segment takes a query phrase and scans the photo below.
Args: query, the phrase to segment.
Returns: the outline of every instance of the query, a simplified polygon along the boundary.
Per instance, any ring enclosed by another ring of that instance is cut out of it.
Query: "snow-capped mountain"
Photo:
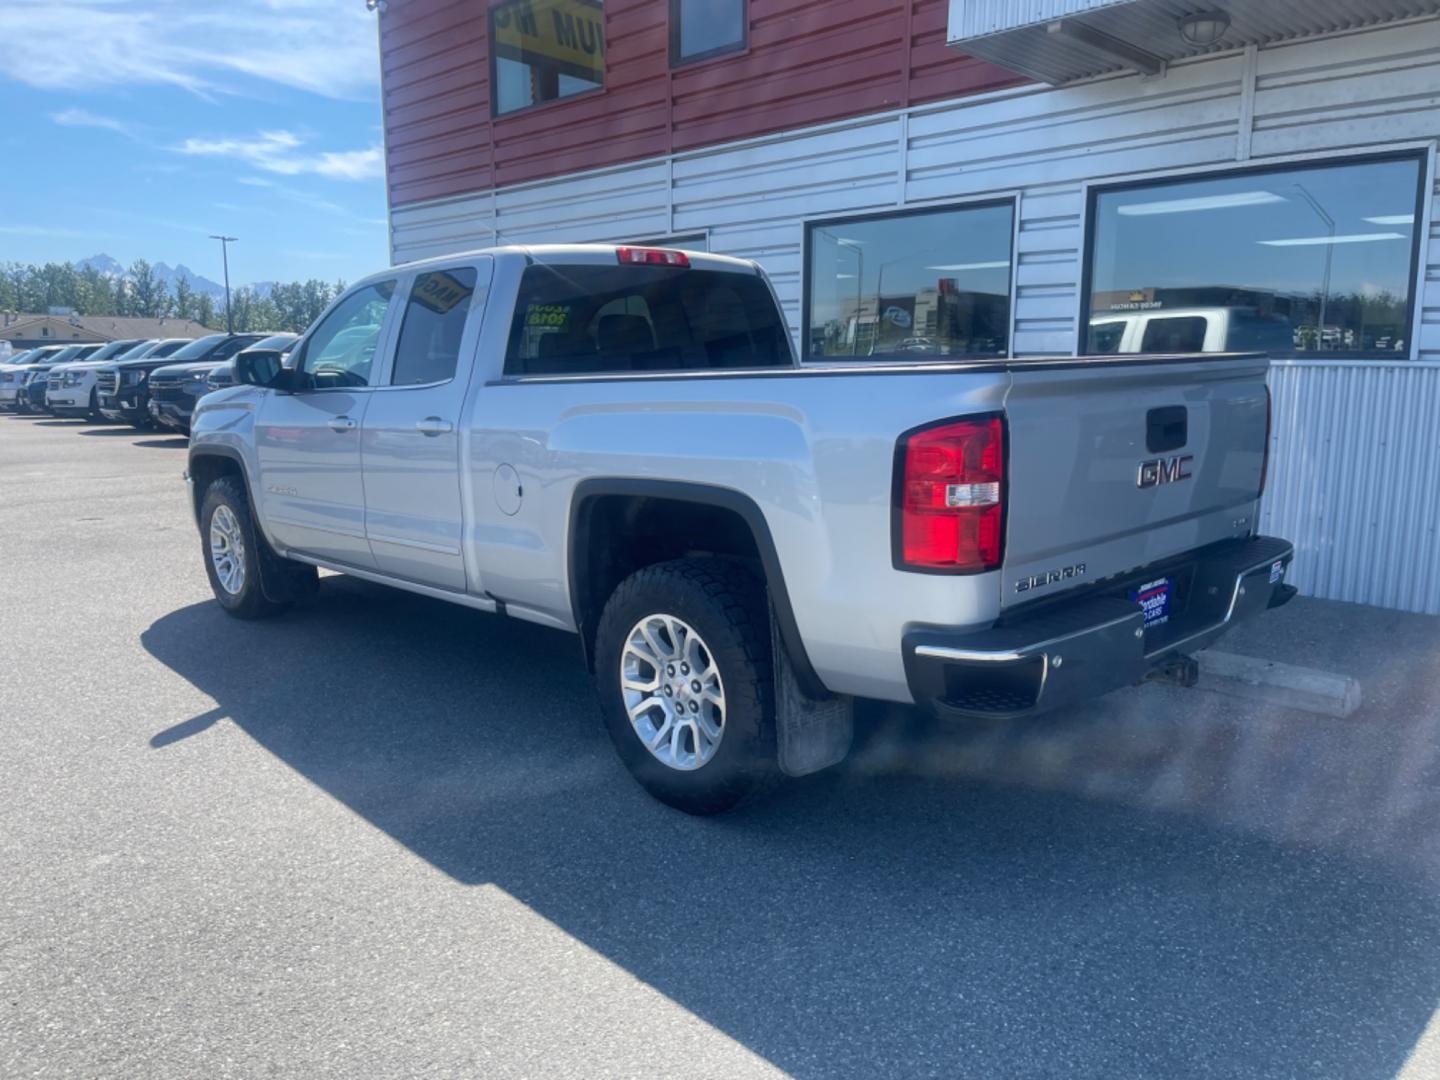
[[[156,276],[172,293],[177,280],[185,279],[195,293],[206,293],[218,300],[223,300],[224,292],[223,284],[198,274],[182,264],[172,267],[163,262],[151,264]],[[107,277],[120,278],[128,276],[128,269],[108,254],[101,253],[82,260],[75,264],[78,269],[92,268]]]

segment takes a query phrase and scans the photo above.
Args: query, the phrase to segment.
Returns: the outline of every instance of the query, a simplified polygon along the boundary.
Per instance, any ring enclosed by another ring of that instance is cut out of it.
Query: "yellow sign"
[[[558,304],[532,304],[527,307],[526,326],[533,328],[548,328],[563,329],[568,325],[570,310],[568,305]]]
[[[473,289],[462,284],[449,274],[444,272],[432,272],[419,275],[412,294],[413,299],[438,314],[446,314],[472,295]]]
[[[532,66],[546,72],[555,72],[599,83],[604,82],[604,14],[602,4],[596,0],[514,0],[492,9],[493,39],[496,56]]]

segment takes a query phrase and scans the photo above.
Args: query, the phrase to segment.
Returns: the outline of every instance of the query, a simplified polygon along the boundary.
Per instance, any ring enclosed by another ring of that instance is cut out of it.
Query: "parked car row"
[[[0,410],[129,423],[140,428],[163,426],[187,433],[196,400],[206,392],[233,383],[232,357],[241,350],[253,346],[288,354],[298,335],[254,332],[237,334],[218,333],[200,338],[126,339],[103,343],[44,346],[16,355],[0,365]]]

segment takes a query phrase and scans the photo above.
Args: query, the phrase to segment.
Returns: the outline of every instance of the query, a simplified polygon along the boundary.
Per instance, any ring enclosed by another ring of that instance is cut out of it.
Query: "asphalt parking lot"
[[[947,730],[901,710],[872,710],[852,761],[726,819],[692,820],[648,800],[610,751],[572,638],[329,575],[318,599],[269,624],[237,624],[212,603],[183,496],[184,439],[117,428],[0,415],[0,1076],[689,1076],[1424,1077],[1440,1072],[1440,632],[1437,620],[1300,600],[1225,646],[1357,675],[1366,705],[1342,722],[1156,685],[1120,692],[1087,709],[1018,728]]]

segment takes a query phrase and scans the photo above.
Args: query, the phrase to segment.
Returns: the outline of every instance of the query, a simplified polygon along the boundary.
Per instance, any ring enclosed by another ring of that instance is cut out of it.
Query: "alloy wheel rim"
[[[639,620],[627,636],[620,660],[621,693],[634,732],[649,752],[663,764],[678,771],[695,771],[712,760],[723,738],[726,712],[723,682],[715,658],[701,636],[686,622],[667,614],[651,614]]]
[[[211,519],[210,530],[210,551],[212,564],[218,581],[227,594],[234,596],[243,590],[246,575],[244,542],[237,517],[228,506],[221,505],[217,507]]]

